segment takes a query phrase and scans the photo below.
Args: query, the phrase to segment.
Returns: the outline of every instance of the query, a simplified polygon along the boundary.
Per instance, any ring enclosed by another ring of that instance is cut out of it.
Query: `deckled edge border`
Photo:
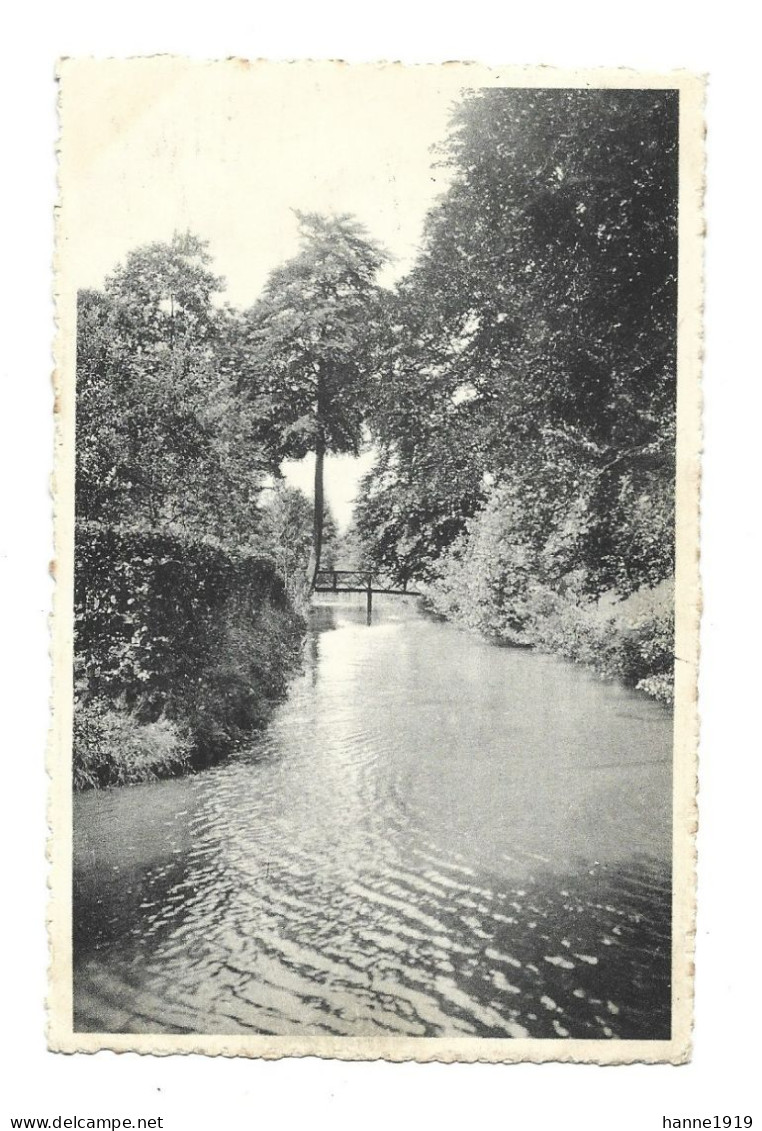
[[[71,944],[72,928],[72,803],[71,790],[73,561],[74,539],[73,515],[76,299],[66,273],[66,136],[65,73],[71,65],[119,63],[211,68],[232,64],[261,67],[309,66],[315,69],[347,64],[337,61],[194,60],[165,55],[124,59],[62,59],[56,70],[58,122],[54,272],[55,332],[54,367],[55,456],[52,486],[55,531],[54,592],[51,638],[53,713],[48,745],[49,979],[47,1006],[48,1049],[64,1053],[131,1052],[160,1056],[193,1054],[270,1059],[313,1057],[343,1060],[439,1063],[684,1063],[690,1059],[693,1020],[696,875],[698,701],[697,683],[701,603],[699,560],[701,416],[701,368],[703,355],[704,113],[706,77],[682,70],[654,73],[615,67],[572,69],[541,65],[488,67],[472,62],[404,64],[419,70],[456,66],[482,85],[532,87],[667,88],[680,90],[677,443],[676,688],[674,735],[673,972],[673,1029],[670,1041],[632,1041],[374,1037],[366,1038],[105,1034],[73,1033]],[[403,63],[352,63],[353,69],[400,68]]]

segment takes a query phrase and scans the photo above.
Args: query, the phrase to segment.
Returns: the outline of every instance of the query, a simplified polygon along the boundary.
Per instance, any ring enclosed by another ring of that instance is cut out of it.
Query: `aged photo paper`
[[[59,63],[59,200],[57,221],[54,718],[50,750],[50,966],[48,1040],[53,1051],[436,1061],[685,1062],[691,1050],[695,881],[704,80],[687,72],[381,64],[156,58],[68,59]]]

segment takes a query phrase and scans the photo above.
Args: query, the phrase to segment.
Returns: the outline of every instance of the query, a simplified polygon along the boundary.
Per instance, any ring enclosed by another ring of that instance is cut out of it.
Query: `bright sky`
[[[474,84],[475,75],[465,67],[351,67],[341,64],[194,64],[178,60],[156,59],[63,66],[62,120],[68,144],[61,161],[78,191],[65,194],[63,233],[74,286],[100,286],[105,276],[137,245],[170,238],[174,230],[190,230],[208,241],[216,270],[227,279],[227,297],[235,306],[251,305],[271,269],[297,250],[297,228],[292,210],[353,213],[396,259],[386,275],[387,282],[407,270],[415,255],[427,209],[446,184],[443,170],[434,167],[431,146],[445,136],[450,110],[464,86]],[[340,526],[348,522],[357,482],[370,460],[328,459],[326,494]],[[312,466],[288,465],[288,478],[311,493]]]

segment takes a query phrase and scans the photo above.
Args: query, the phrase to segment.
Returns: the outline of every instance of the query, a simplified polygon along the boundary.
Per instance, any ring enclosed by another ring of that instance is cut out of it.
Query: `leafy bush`
[[[608,678],[615,678],[664,702],[671,702],[674,658],[674,597],[671,577],[638,589],[623,599],[613,590],[597,599],[589,593],[589,580],[585,568],[569,568],[577,558],[576,541],[589,533],[589,511],[581,499],[562,514],[552,535],[536,543],[529,534],[525,506],[510,483],[494,488],[482,509],[467,524],[466,529],[442,560],[439,577],[425,591],[433,610],[501,643],[531,645],[590,666]]]
[[[249,735],[266,724],[273,704],[285,696],[289,678],[300,659],[303,621],[289,609],[257,589],[231,591],[223,604],[216,624],[210,627],[201,675],[185,681],[172,709],[187,720],[196,741],[197,761],[208,763],[218,760]]]
[[[482,510],[468,522],[466,529],[444,557],[439,577],[426,591],[429,602],[435,610],[495,639],[513,643],[529,643],[526,631],[531,612],[530,596],[537,573],[536,553],[521,534],[514,501],[505,488],[494,491]]]
[[[637,687],[660,699],[671,701],[674,670],[674,581],[670,577],[652,588],[642,588],[616,606],[617,624],[620,642],[610,662],[610,672],[623,680],[627,685]]]
[[[646,677],[638,682],[637,688],[653,698],[670,706],[674,701],[674,678],[673,673],[664,673]]]
[[[284,586],[271,559],[231,554],[217,545],[157,531],[134,531],[81,522],[77,524],[75,578],[76,776],[78,785],[115,783],[110,770],[96,771],[109,760],[102,751],[107,734],[129,736],[127,764],[136,771],[128,780],[143,780],[143,763],[133,754],[142,739],[146,741],[146,767],[155,763],[161,776],[177,771],[175,753],[198,766],[221,758],[266,721],[271,705],[285,694],[289,676],[298,662],[303,623],[288,601]],[[175,746],[168,744],[166,725],[174,726]]]
[[[672,579],[667,579],[651,589],[641,589],[619,603],[612,597],[582,604],[545,591],[538,591],[529,636],[539,647],[593,667],[604,676],[619,679],[627,686],[634,687],[664,702],[671,702],[673,696],[674,639],[674,600]]]

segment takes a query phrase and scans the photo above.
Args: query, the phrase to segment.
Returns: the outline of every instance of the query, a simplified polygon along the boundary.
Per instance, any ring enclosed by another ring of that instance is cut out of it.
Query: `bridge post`
[[[336,592],[337,588],[338,575],[335,569],[332,574],[333,586],[333,591]]]
[[[372,573],[367,574],[367,625],[370,626],[372,622]]]

